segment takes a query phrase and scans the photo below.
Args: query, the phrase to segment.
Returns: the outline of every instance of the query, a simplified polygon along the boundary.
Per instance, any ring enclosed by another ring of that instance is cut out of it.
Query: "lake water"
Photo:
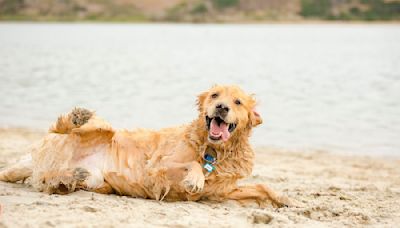
[[[248,92],[255,93],[259,101],[258,109],[265,121],[253,134],[252,141],[255,146],[274,146],[301,149],[316,149],[365,154],[400,156],[400,26],[395,24],[387,25],[345,25],[339,24],[319,25],[192,25],[146,24],[54,24],[0,23],[0,127],[24,127],[46,129],[60,113],[68,112],[73,106],[81,106],[96,110],[98,114],[111,122],[114,126],[128,128],[136,127],[159,128],[189,122],[196,117],[195,96],[214,84],[238,84]]]

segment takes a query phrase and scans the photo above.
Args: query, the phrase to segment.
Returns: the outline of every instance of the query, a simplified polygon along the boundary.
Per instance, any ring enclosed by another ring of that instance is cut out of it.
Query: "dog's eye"
[[[217,93],[213,93],[211,96],[211,98],[215,99],[216,98],[220,95]]]
[[[241,101],[238,99],[236,99],[235,102],[236,105],[241,105]]]

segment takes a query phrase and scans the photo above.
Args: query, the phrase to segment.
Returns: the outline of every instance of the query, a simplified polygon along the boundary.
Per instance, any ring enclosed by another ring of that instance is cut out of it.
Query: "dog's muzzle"
[[[232,132],[236,129],[237,124],[235,123],[227,123],[225,120],[226,115],[223,116],[220,112],[216,111],[214,115],[212,117],[206,116],[206,124],[208,132],[208,136],[211,141],[217,141],[221,140],[225,142],[229,140],[230,137]]]

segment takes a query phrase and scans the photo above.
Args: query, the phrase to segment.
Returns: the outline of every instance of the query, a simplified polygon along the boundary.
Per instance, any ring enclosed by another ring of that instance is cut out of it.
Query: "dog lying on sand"
[[[262,118],[255,110],[256,100],[236,86],[214,86],[208,91],[201,93],[197,100],[199,115],[197,119],[186,125],[156,131],[142,129],[132,130],[115,130],[106,122],[89,110],[77,108],[68,114],[60,116],[43,140],[33,147],[30,155],[15,164],[11,165],[0,172],[0,181],[16,182],[31,177],[31,184],[40,191],[59,194],[66,194],[80,189],[107,194],[113,193],[135,197],[169,201],[185,201],[211,200],[215,201],[236,200],[243,204],[257,203],[261,206],[271,205],[279,207],[290,205],[288,198],[279,195],[263,184],[238,186],[237,181],[251,174],[254,161],[254,153],[249,143],[249,137],[253,128],[262,123]]]

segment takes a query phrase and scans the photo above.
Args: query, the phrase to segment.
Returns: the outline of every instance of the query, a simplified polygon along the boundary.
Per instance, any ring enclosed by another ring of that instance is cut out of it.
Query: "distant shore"
[[[0,1],[0,20],[47,21],[102,21],[125,22],[173,22],[196,23],[262,23],[267,21],[318,20],[368,21],[391,20],[400,20],[400,1],[375,0],[334,1],[330,0],[304,0],[300,1],[286,0],[258,0],[250,1],[228,0],[200,0],[196,1],[180,0],[165,1],[161,0],[145,1],[141,0],[119,1],[115,2],[110,0],[94,1],[71,0],[67,1],[29,1],[25,0],[15,1]]]
[[[296,20],[256,20],[224,21],[203,21],[199,22],[181,21],[155,20],[139,19],[141,20],[103,20],[99,19],[93,20],[79,20],[43,19],[21,18],[0,18],[0,23],[74,23],[78,24],[83,23],[90,23],[97,24],[95,23],[114,24],[191,24],[195,25],[200,24],[224,24],[228,25],[237,24],[296,24],[372,24],[370,25],[379,24],[400,24],[400,20],[375,20],[371,21],[363,20],[312,20],[308,19]]]
[[[28,184],[13,184],[0,182],[0,203],[4,211],[0,216],[0,227],[41,226],[77,226],[81,225],[122,226],[130,225],[147,226],[178,226],[183,227],[206,224],[213,226],[244,227],[251,227],[255,224],[268,224],[278,226],[298,225],[311,226],[360,226],[367,225],[392,227],[400,223],[400,205],[396,203],[400,201],[400,159],[387,160],[382,158],[359,156],[343,156],[330,153],[313,151],[306,152],[281,150],[265,147],[256,149],[255,168],[252,175],[243,183],[264,183],[280,192],[289,196],[295,203],[295,207],[276,209],[243,208],[233,203],[187,202],[166,203],[113,195],[103,195],[80,191],[66,196],[48,195],[34,191]],[[45,132],[19,128],[0,129],[0,169],[29,151],[27,147],[44,136]]]

